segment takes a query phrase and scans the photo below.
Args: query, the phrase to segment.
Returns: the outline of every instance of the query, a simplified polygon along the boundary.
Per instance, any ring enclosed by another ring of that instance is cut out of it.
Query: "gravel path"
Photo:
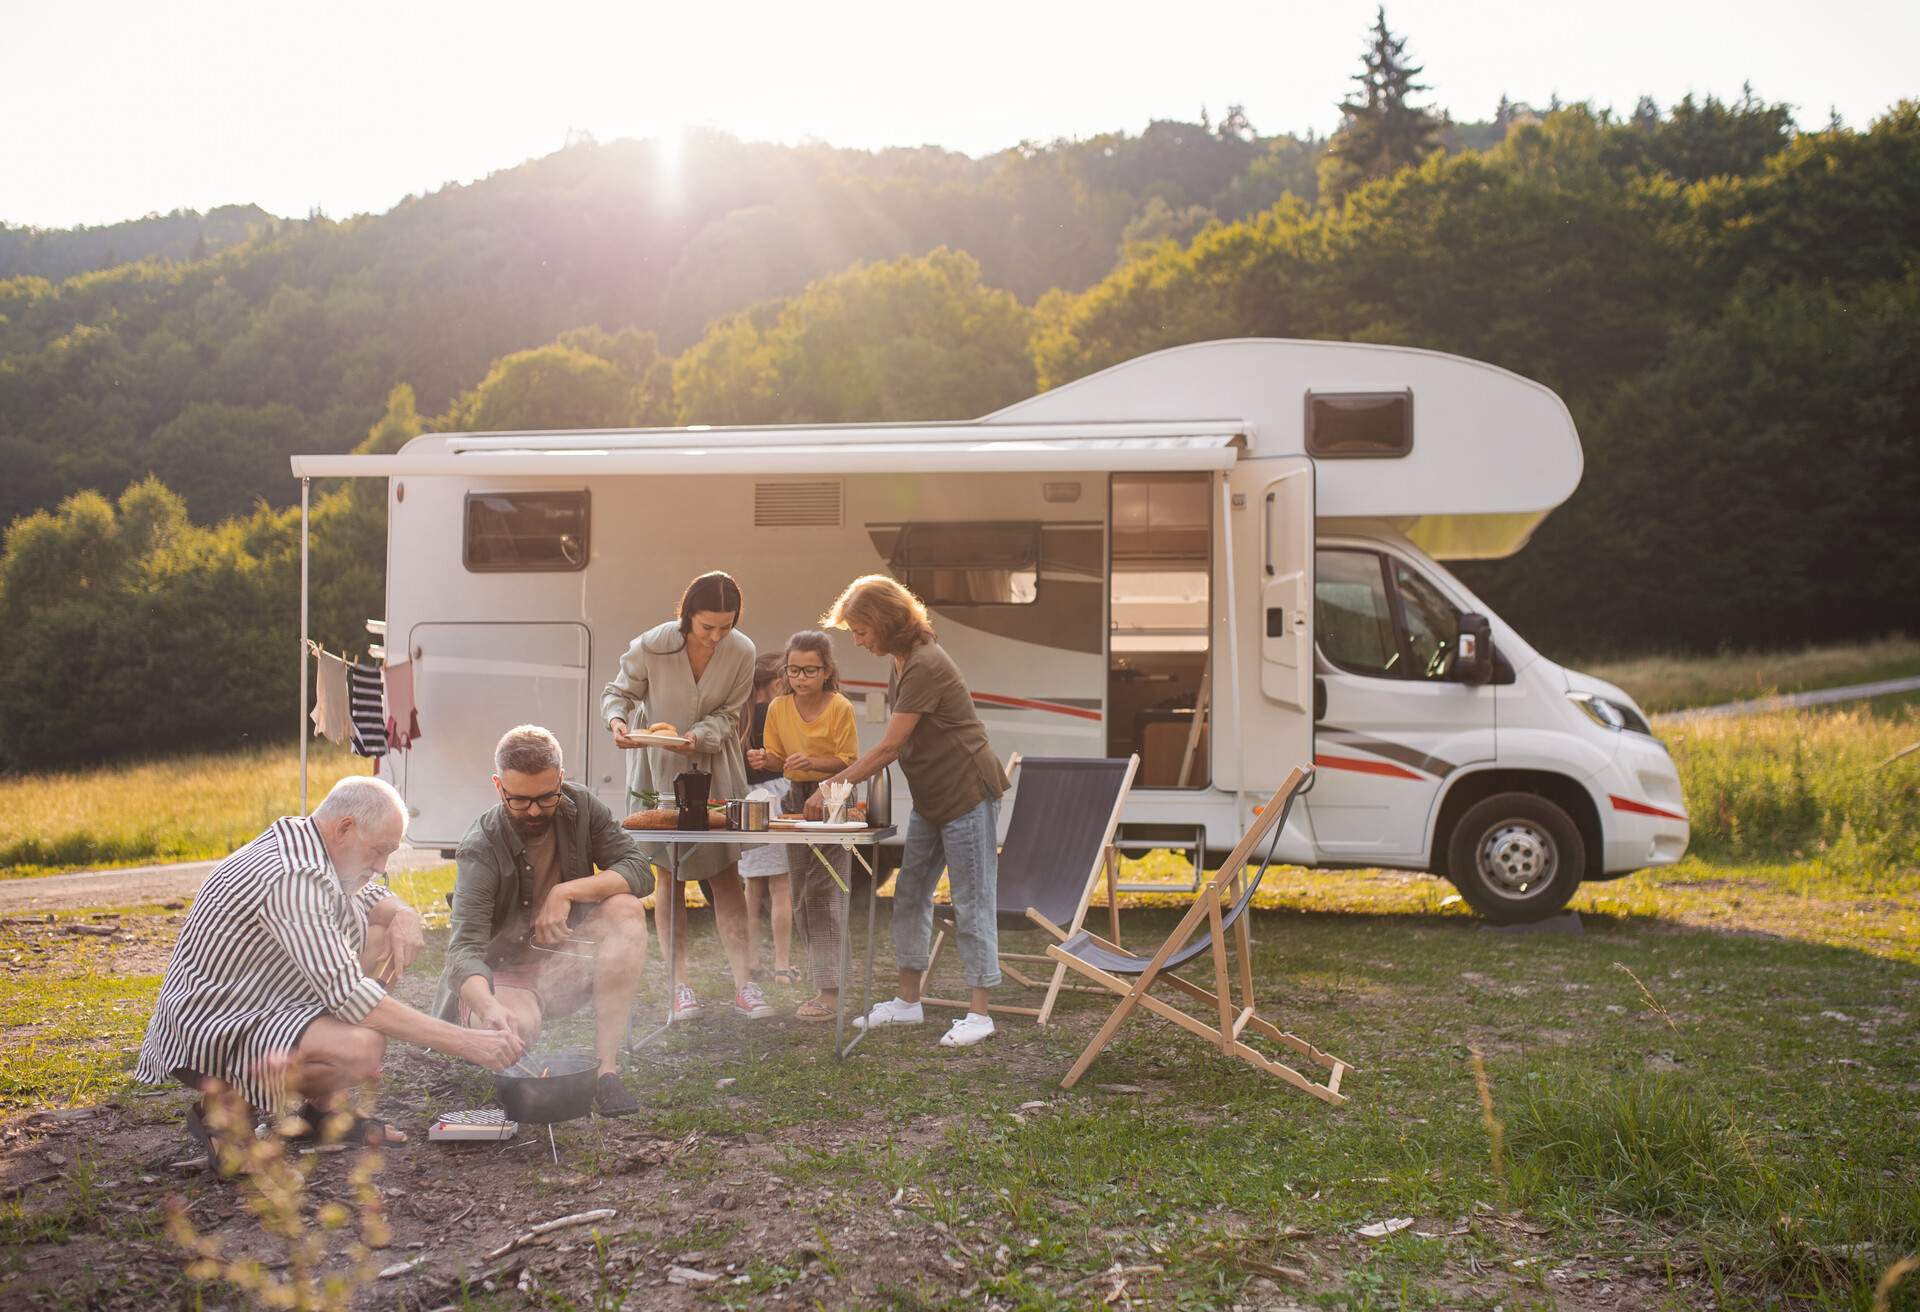
[[[217,861],[131,867],[0,881],[0,914],[8,914],[159,902],[192,897]],[[389,863],[389,870],[427,870],[446,864],[437,849],[402,848]]]
[[[1656,717],[1667,722],[1674,722],[1762,713],[1868,699],[1905,692],[1920,690],[1920,676],[1896,679],[1790,694],[1662,713]]]

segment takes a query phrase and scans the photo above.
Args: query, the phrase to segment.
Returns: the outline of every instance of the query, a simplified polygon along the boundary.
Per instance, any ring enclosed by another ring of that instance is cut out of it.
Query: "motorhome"
[[[1397,867],[1443,874],[1489,919],[1518,923],[1558,912],[1579,884],[1681,859],[1689,824],[1676,767],[1627,693],[1544,658],[1440,563],[1513,554],[1579,484],[1583,455],[1570,413],[1551,389],[1484,363],[1436,352],[1366,344],[1243,338],[1184,346],[1143,356],[969,422],[422,435],[395,455],[298,455],[292,470],[302,480],[363,476],[388,479],[387,660],[413,659],[421,738],[390,765],[411,809],[410,841],[449,849],[492,800],[489,753],[506,727],[538,721],[560,736],[570,772],[624,814],[624,767],[597,707],[633,636],[672,614],[687,580],[711,568],[732,572],[745,595],[741,628],[763,650],[810,626],[854,576],[889,572],[924,598],[1001,754],[1141,756],[1122,834],[1128,848],[1171,847],[1201,861],[1230,847],[1260,799],[1299,761],[1318,764],[1316,783],[1278,838],[1276,860],[1323,867]],[[839,659],[869,747],[885,722],[886,669],[845,641]]]

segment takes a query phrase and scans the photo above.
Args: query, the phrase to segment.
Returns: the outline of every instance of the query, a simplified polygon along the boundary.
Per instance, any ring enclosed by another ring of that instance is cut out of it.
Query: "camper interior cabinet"
[[[1210,689],[1212,478],[1204,473],[1115,474],[1111,480],[1107,737],[1109,756],[1141,755],[1138,785],[1151,788],[1206,788],[1211,782],[1208,751],[1208,708]]]

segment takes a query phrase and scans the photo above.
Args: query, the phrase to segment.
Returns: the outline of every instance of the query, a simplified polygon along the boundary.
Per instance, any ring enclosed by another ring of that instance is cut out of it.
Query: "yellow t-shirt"
[[[764,740],[768,751],[784,756],[799,754],[811,757],[836,757],[848,764],[859,756],[856,719],[851,703],[840,693],[831,693],[823,711],[811,723],[801,718],[792,695],[779,696],[768,707]],[[839,772],[837,767],[831,770],[785,770],[786,778],[803,781],[819,781]]]

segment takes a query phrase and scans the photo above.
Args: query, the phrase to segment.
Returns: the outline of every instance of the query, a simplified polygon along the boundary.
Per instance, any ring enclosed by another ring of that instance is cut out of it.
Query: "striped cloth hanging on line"
[[[384,757],[388,750],[381,666],[366,662],[355,662],[347,668],[353,751],[358,755],[374,758]]]

